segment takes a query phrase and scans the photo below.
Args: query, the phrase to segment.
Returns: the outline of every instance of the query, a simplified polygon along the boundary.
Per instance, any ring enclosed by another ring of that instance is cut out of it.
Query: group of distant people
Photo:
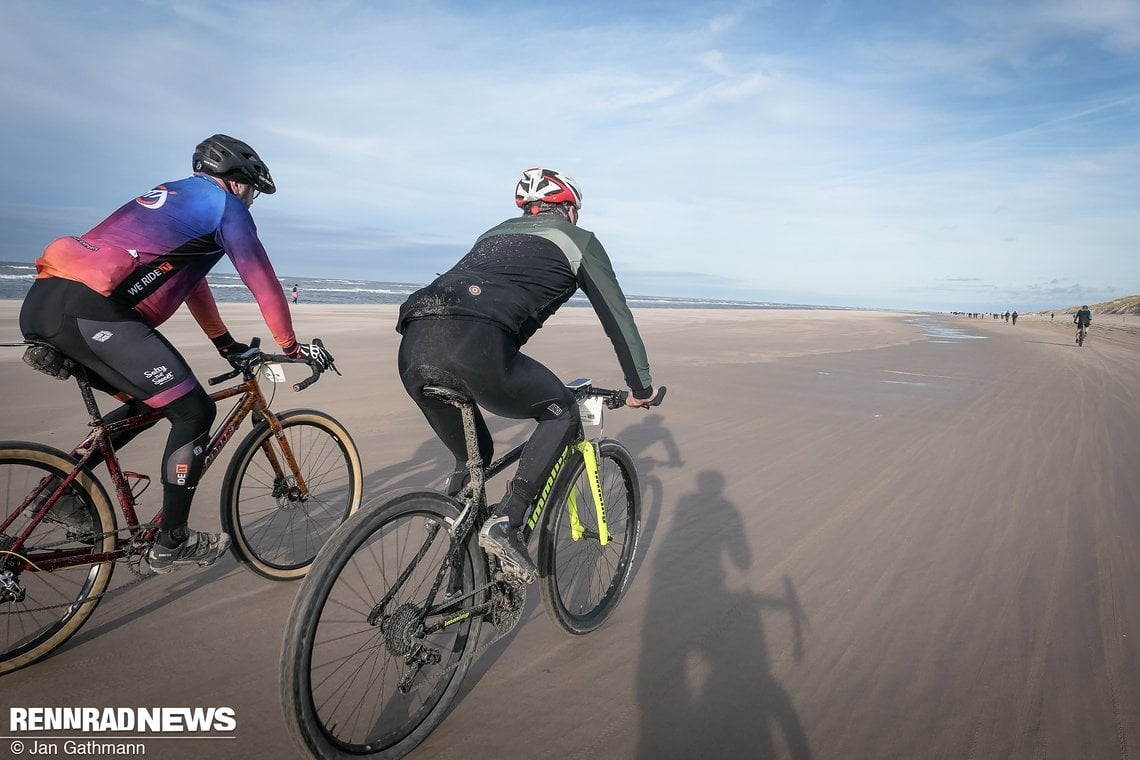
[[[1075,342],[1079,342],[1082,329],[1087,330],[1092,321],[1092,314],[1088,305],[1084,305],[1074,313],[1073,322],[1076,326]],[[950,312],[953,314],[977,319],[984,318],[988,316],[994,319],[1002,319],[1015,325],[1019,315],[1017,311],[1000,313],[966,312]],[[1055,312],[1050,312],[1051,321],[1055,319]]]

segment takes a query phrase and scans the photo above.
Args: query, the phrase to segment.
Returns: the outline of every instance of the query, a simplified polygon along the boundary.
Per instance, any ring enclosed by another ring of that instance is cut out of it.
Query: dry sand
[[[656,380],[670,387],[659,413],[621,412],[607,417],[607,433],[624,441],[636,455],[644,489],[644,549],[629,593],[612,622],[590,637],[568,638],[545,617],[533,588],[521,625],[477,660],[453,712],[412,757],[429,758],[1134,758],[1140,741],[1140,331],[1126,321],[1096,325],[1087,346],[1076,348],[1068,320],[1026,315],[1017,323],[876,312],[639,310]],[[237,712],[236,739],[148,741],[148,758],[300,758],[286,736],[277,692],[281,631],[297,586],[262,580],[227,559],[206,570],[156,578],[106,598],[83,629],[55,656],[0,679],[0,717],[12,706],[230,706]],[[281,390],[275,408],[310,406],[327,410],[348,425],[363,453],[367,493],[438,482],[450,459],[404,394],[395,375],[394,307],[301,306],[294,311],[300,335],[324,337],[343,371],[297,396]],[[72,384],[52,382],[23,367],[18,349],[1,349],[0,380],[5,399],[0,438],[32,438],[67,449],[83,429],[84,416]],[[612,352],[590,310],[566,308],[533,339],[529,351],[565,377],[590,376],[603,385],[621,383]],[[204,378],[223,367],[193,323],[180,314],[164,329]],[[206,474],[190,523],[216,529],[221,467]],[[154,472],[166,431],[152,431],[124,452],[126,467]],[[224,311],[235,335],[267,334],[254,308],[225,304]],[[492,427],[501,449],[525,437],[527,424],[497,420]],[[0,302],[0,340],[18,339],[15,302]],[[120,566],[115,585],[132,580]]]

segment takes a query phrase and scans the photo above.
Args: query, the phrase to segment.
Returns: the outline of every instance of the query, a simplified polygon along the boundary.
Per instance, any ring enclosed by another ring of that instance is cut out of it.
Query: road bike
[[[163,418],[160,412],[148,411],[115,421],[106,421],[98,408],[87,370],[45,344],[32,343],[29,347],[52,355],[54,375],[75,378],[90,418],[90,432],[69,453],[41,443],[0,440],[0,675],[34,663],[60,647],[85,623],[108,590],[115,563],[122,560],[139,581],[155,575],[143,562],[158,533],[162,510],[149,523],[140,522],[136,510],[151,478],[121,468],[114,441],[123,433],[147,428]],[[286,380],[279,364],[297,361],[289,357],[262,353],[256,338],[247,352],[230,359],[233,370],[208,381],[213,386],[241,375],[241,382],[210,394],[215,402],[236,397],[237,401],[213,434],[203,457],[207,470],[249,416],[254,428],[240,441],[227,469],[221,494],[221,525],[232,538],[232,552],[239,562],[257,574],[277,581],[303,577],[324,541],[344,519],[360,506],[363,480],[359,454],[349,432],[331,416],[309,408],[273,413],[258,381],[261,375],[277,383]],[[110,497],[92,469],[99,461],[105,464],[126,525],[118,526]],[[292,386],[300,391],[318,380],[322,370],[313,366],[311,375]]]
[[[318,758],[400,758],[421,742],[445,716],[474,657],[514,628],[521,618],[528,584],[522,575],[478,546],[478,530],[493,511],[486,501],[485,482],[520,459],[525,443],[484,467],[478,453],[473,402],[460,391],[430,386],[424,393],[457,407],[462,414],[468,451],[467,469],[452,476],[445,491],[403,489],[378,498],[343,523],[320,551],[293,604],[282,649],[282,697],[287,726],[299,746]],[[582,430],[562,454],[528,514],[527,528],[539,531],[537,563],[542,600],[548,614],[567,634],[580,635],[596,630],[612,615],[627,588],[641,531],[641,491],[632,456],[618,440],[600,437],[603,409],[624,406],[625,392],[594,387],[588,379],[569,383],[584,419],[599,435],[588,440]],[[480,646],[485,622],[495,635]],[[666,388],[659,388],[654,405],[662,399]]]

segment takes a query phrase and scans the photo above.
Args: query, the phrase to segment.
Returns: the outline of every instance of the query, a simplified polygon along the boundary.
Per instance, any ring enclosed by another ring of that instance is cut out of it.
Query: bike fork
[[[592,442],[583,440],[577,446],[583,457],[584,466],[593,496],[597,517],[599,541],[603,546],[609,543],[610,539],[603,494],[601,486],[596,449]],[[585,531],[578,514],[576,489],[571,489],[567,501],[571,525],[571,538],[576,541],[581,539]]]

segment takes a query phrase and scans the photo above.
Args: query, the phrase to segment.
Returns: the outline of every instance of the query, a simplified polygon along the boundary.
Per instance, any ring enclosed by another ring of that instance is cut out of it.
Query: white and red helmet
[[[516,204],[522,209],[530,203],[541,202],[551,204],[570,203],[576,209],[581,209],[582,193],[576,182],[570,177],[548,168],[532,168],[526,170],[516,186],[515,195]]]

